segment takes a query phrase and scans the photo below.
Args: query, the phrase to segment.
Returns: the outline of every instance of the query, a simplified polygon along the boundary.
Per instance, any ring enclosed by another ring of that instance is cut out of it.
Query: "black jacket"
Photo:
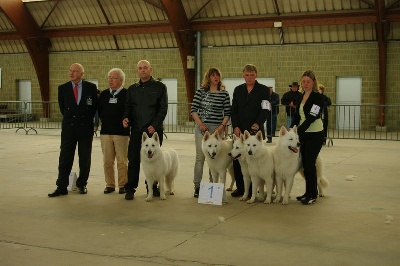
[[[270,96],[269,89],[266,85],[261,84],[256,81],[254,87],[250,93],[247,93],[247,88],[245,83],[238,86],[234,89],[232,102],[231,114],[232,128],[239,127],[242,133],[246,130],[251,131],[251,126],[256,122],[259,126],[261,131],[264,132],[263,125],[267,119],[268,113],[268,109],[262,109],[261,104],[264,99],[270,101]]]
[[[303,107],[303,110],[306,117],[305,121],[299,126],[300,120],[300,112],[299,114],[300,106],[301,102],[304,95],[304,93],[302,94],[299,102],[297,106],[296,111],[292,122],[291,129],[295,124],[297,127],[297,131],[299,135],[302,135],[316,119],[321,119],[321,116],[323,112],[324,105],[324,101],[322,95],[318,92],[316,92],[312,91],[309,97],[305,103]]]
[[[81,99],[78,106],[75,99],[72,82],[68,81],[58,87],[58,102],[61,114],[63,115],[62,124],[62,128],[63,134],[77,134],[80,136],[90,136],[94,134],[94,124],[93,120],[97,109],[98,101],[96,84],[86,81],[82,81],[82,90]]]
[[[168,98],[166,85],[161,82],[154,80],[152,76],[151,79],[144,83],[140,81],[132,85],[128,88],[125,105],[124,118],[128,118],[130,127],[133,132],[147,132],[147,128],[151,125],[157,130],[163,130],[163,122],[167,114],[168,106]]]
[[[287,92],[282,96],[281,103],[282,105],[286,105],[286,114],[292,116],[296,111],[296,109],[292,107],[288,106],[292,101],[296,107],[300,101],[301,103],[302,94],[298,91],[293,91],[291,90]]]
[[[102,91],[99,97],[99,104],[98,108],[99,116],[102,122],[100,134],[111,135],[116,135],[129,136],[130,131],[129,128],[124,128],[122,122],[123,118],[127,92],[127,89],[123,88],[114,96],[110,93],[110,89],[106,89]],[[116,103],[115,103],[109,100],[114,98],[116,99]]]

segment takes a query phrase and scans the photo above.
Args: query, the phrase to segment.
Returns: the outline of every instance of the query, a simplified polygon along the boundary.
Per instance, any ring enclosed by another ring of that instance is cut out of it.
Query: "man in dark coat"
[[[94,125],[93,120],[98,106],[97,88],[95,84],[82,80],[84,73],[84,69],[81,64],[75,63],[70,66],[69,73],[70,81],[63,84],[58,87],[58,100],[60,111],[63,117],[62,122],[61,140],[59,160],[59,174],[56,182],[57,188],[53,193],[48,194],[49,197],[55,197],[68,194],[67,188],[69,184],[69,178],[73,164],[76,147],[78,144],[79,168],[79,175],[76,182],[80,194],[87,194],[86,187],[90,171],[91,163],[92,144],[94,131]]]
[[[290,91],[286,92],[283,96],[281,100],[281,104],[286,106],[286,113],[287,117],[286,122],[286,127],[289,129],[292,123],[292,118],[294,115],[296,111],[296,107],[299,102],[301,98],[301,94],[299,91],[299,86],[298,82],[292,82],[292,84],[288,86],[290,87]]]

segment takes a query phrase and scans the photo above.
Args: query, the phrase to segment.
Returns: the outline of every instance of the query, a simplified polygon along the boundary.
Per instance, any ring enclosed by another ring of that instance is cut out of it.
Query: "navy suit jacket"
[[[87,81],[82,81],[82,90],[81,99],[78,106],[75,100],[72,83],[73,82],[69,81],[58,87],[58,100],[60,111],[63,116],[62,123],[62,135],[69,134],[74,134],[74,136],[87,137],[94,135],[94,124],[93,120],[97,109],[98,104],[97,89],[96,85]]]

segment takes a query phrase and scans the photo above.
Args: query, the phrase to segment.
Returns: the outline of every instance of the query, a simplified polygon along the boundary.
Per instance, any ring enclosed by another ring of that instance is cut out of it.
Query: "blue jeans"
[[[286,123],[286,127],[288,130],[291,126],[292,121],[292,117],[288,115],[287,116]]]

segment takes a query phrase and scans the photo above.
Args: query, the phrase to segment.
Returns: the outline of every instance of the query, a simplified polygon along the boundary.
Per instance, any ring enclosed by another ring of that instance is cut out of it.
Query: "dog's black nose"
[[[297,147],[300,147],[301,145],[301,143],[299,141],[297,144]]]

